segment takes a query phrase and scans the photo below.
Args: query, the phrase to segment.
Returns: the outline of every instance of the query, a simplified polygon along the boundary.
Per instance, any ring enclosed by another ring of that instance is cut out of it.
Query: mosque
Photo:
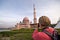
[[[35,5],[33,5],[33,10],[34,8],[33,12],[34,10],[33,15],[34,13],[34,17],[33,20],[34,18],[33,22],[35,23],[30,22],[30,21],[28,17],[24,17],[21,23],[21,20],[19,24],[18,22],[15,26],[15,29],[27,28],[34,28],[38,27],[37,19],[36,16],[36,12]]]

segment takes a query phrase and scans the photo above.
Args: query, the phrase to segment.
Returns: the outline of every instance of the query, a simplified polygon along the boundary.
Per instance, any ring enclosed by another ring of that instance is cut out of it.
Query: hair
[[[46,16],[41,16],[39,19],[39,24],[41,24],[43,26],[50,26],[51,22],[49,18]]]

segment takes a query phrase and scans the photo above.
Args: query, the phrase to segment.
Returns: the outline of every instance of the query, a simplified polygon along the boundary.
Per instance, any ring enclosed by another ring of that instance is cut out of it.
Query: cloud
[[[6,25],[12,27],[9,25],[13,25],[12,26],[16,24],[18,21],[18,23],[23,20],[23,19],[25,16],[29,17],[30,21],[33,21],[33,3],[35,3],[36,9],[36,14],[37,12],[36,16],[37,14],[37,19],[41,16],[44,15],[48,16],[51,20],[53,22],[51,23],[56,23],[57,22],[59,17],[60,17],[60,1],[58,0],[32,0],[34,1],[30,0],[21,0],[23,1],[19,0],[6,0],[4,1],[0,1],[0,5],[1,3],[0,8],[0,23],[1,25]],[[37,21],[38,21],[39,20],[37,20]],[[5,23],[6,23],[7,24],[5,24]]]
[[[55,2],[55,3],[52,4],[52,3],[48,5],[42,7],[38,9],[37,8],[37,13],[41,15],[38,15],[38,17],[44,15],[48,16],[51,20],[53,22],[51,23],[56,23],[57,22],[59,17],[60,17],[60,4]]]

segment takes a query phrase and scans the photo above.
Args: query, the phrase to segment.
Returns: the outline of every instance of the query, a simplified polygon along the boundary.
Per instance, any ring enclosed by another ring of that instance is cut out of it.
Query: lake
[[[9,30],[0,30],[0,32],[5,31],[11,31]]]

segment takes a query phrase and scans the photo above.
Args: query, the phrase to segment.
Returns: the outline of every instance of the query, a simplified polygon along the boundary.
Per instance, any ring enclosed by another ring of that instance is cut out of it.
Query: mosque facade
[[[34,17],[33,20],[34,18],[33,22],[35,23],[30,22],[29,18],[28,17],[24,17],[22,21],[21,23],[21,21],[15,25],[15,29],[27,28],[34,28],[38,27],[37,19],[36,16],[36,12],[35,5],[33,5],[34,12],[33,13]]]

